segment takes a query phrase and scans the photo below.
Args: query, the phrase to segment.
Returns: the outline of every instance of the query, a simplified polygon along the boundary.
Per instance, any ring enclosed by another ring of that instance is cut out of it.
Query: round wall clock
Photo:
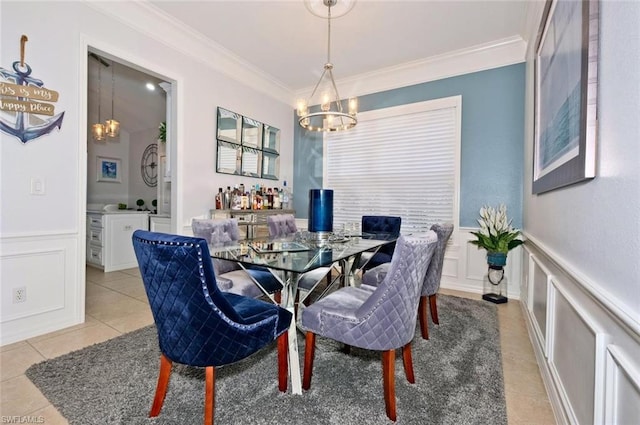
[[[141,173],[143,180],[147,186],[153,187],[157,186],[158,172],[158,151],[157,144],[149,144],[145,149],[142,155],[141,166]]]

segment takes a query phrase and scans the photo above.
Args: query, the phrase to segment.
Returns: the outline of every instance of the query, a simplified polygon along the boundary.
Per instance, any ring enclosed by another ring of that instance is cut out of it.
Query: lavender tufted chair
[[[149,417],[158,416],[162,408],[168,387],[173,362],[205,368],[205,401],[204,424],[213,424],[215,391],[215,373],[216,367],[239,361],[277,340],[278,352],[279,390],[285,392],[287,387],[287,331],[292,319],[292,313],[273,304],[240,295],[222,292],[218,287],[210,259],[207,243],[204,239],[136,230],[132,237],[134,249],[158,334],[158,339],[161,353],[159,374],[155,396]]]
[[[439,289],[442,275],[445,251],[446,247],[454,228],[453,224],[449,223],[442,224],[433,224],[430,229],[438,235],[438,242],[425,277],[421,293],[419,308],[419,319],[423,339],[429,339],[428,331],[427,306],[427,296],[429,300],[431,318],[435,324],[439,324],[439,320],[437,310],[437,293]],[[389,264],[382,264],[368,271],[362,278],[362,288],[372,290],[383,280],[389,269]]]
[[[316,335],[333,339],[348,345],[366,349],[382,351],[382,361],[384,396],[387,416],[392,420],[396,421],[396,408],[394,370],[395,350],[402,347],[404,368],[407,379],[410,383],[415,383],[411,355],[411,344],[415,331],[419,297],[425,275],[437,242],[437,237],[434,232],[430,232],[423,237],[402,236],[398,239],[395,251],[385,278],[374,291],[353,287],[341,288],[303,310],[301,324],[306,331],[306,339],[303,384],[304,389],[310,389]]]
[[[278,215],[267,216],[267,221],[270,238],[274,238],[291,236],[297,232],[297,228],[295,222],[295,217],[291,214],[280,214]],[[330,275],[332,267],[320,267],[300,276],[298,280],[298,287],[307,291],[312,291],[322,279],[329,274]]]
[[[278,214],[276,215],[271,215],[267,216],[267,223],[270,237],[276,237],[285,236],[297,233],[297,227],[295,222],[295,218],[293,214]]]
[[[256,266],[244,270],[237,262],[219,259],[213,259],[213,265],[216,277],[219,282],[220,289],[224,291],[257,298],[263,294],[262,290],[257,286],[256,281],[268,294],[275,294],[276,301],[279,301],[279,297],[282,286],[278,281],[267,269]],[[194,236],[205,239],[212,247],[239,240],[240,234],[237,219],[192,219],[192,229]]]
[[[380,238],[396,238],[400,236],[401,224],[401,217],[395,216],[362,216],[361,227],[363,233],[373,234]],[[360,268],[365,272],[372,268],[382,264],[390,262],[395,248],[395,242],[381,247],[375,254],[367,253],[363,253],[361,257],[361,264]]]

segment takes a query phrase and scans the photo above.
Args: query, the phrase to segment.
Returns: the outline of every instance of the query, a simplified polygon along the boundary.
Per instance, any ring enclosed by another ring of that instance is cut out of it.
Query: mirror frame
[[[216,152],[216,172],[221,173],[273,180],[279,180],[279,161],[280,129],[271,126],[221,107],[217,107]],[[229,149],[235,149],[235,168],[231,168],[227,152],[226,165],[221,161],[226,158],[222,153]],[[228,120],[235,120],[235,136],[229,133],[230,127]],[[255,135],[250,133],[255,129]],[[272,161],[274,165],[269,167]]]

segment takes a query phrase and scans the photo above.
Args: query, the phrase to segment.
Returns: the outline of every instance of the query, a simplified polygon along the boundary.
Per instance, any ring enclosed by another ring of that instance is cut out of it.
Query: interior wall
[[[524,215],[524,229],[549,251],[554,253],[602,294],[621,307],[640,324],[640,211],[640,89],[640,26],[640,2],[600,2],[600,44],[598,74],[597,177],[593,180],[538,195],[532,194],[533,112],[532,106],[533,64],[531,58],[527,85],[529,93],[525,154]]]
[[[637,422],[640,399],[640,175],[640,89],[640,3],[631,1],[602,1],[591,3],[599,6],[597,132],[597,166],[595,179],[537,195],[531,193],[532,183],[534,104],[534,45],[530,46],[527,62],[527,90],[525,138],[524,228],[527,239],[523,249],[522,298],[525,317],[542,376],[558,423],[624,424]],[[537,25],[531,31],[534,38]]]
[[[458,95],[462,95],[462,124],[460,192],[460,226],[476,228],[479,209],[485,204],[496,205],[504,202],[515,227],[522,227],[522,180],[525,68],[524,63],[516,64],[362,96],[358,100],[360,112]],[[296,151],[294,175],[295,189],[294,203],[297,217],[303,218],[307,216],[308,189],[322,187],[322,135],[301,130],[296,128],[295,147]],[[411,176],[407,176],[406,185],[412,185]]]
[[[216,71],[206,64],[215,60],[170,47],[170,39],[183,36],[163,26],[163,34],[150,37],[163,22],[148,14],[129,26],[100,9],[103,5],[86,2],[0,2],[1,35],[0,64],[7,69],[19,58],[19,42],[22,34],[28,34],[25,59],[33,70],[32,76],[42,79],[46,87],[60,92],[60,99],[55,105],[57,112],[65,111],[62,129],[25,144],[4,134],[0,135],[2,201],[0,207],[1,261],[2,276],[1,345],[82,322],[84,318],[84,278],[87,145],[86,93],[87,45],[157,73],[175,83],[177,111],[175,153],[172,158],[173,190],[178,233],[189,226],[191,217],[206,214],[215,205],[213,195],[217,188],[238,182],[238,177],[215,173],[215,150],[216,106],[222,106],[281,128],[281,175],[292,174],[292,139],[291,107]],[[139,11],[135,2],[118,2],[109,5],[128,18]],[[26,303],[12,304],[11,290],[16,287],[25,287],[29,295]],[[32,177],[40,177],[45,185],[45,195],[30,195],[30,186]],[[55,263],[65,265],[58,273],[46,273],[53,254],[64,259]]]

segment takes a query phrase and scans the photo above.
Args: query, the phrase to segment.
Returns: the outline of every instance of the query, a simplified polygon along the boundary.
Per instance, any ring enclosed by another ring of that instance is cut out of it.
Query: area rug
[[[164,406],[159,417],[151,419],[147,417],[153,399],[159,366],[159,352],[155,327],[150,326],[98,344],[34,365],[25,374],[71,424],[197,424],[203,421],[204,397],[204,370],[175,364]],[[507,424],[497,314],[495,304],[449,296],[438,296],[439,325],[430,324],[430,340],[422,340],[418,326],[412,346],[416,384],[406,382],[400,351],[396,357],[397,424]],[[244,361],[216,370],[215,424],[391,424],[385,413],[382,383],[380,354],[354,348],[346,355],[334,341],[318,337],[311,389],[300,395],[279,392],[277,388],[277,369],[275,344]],[[299,332],[301,360],[304,352],[304,336]]]

